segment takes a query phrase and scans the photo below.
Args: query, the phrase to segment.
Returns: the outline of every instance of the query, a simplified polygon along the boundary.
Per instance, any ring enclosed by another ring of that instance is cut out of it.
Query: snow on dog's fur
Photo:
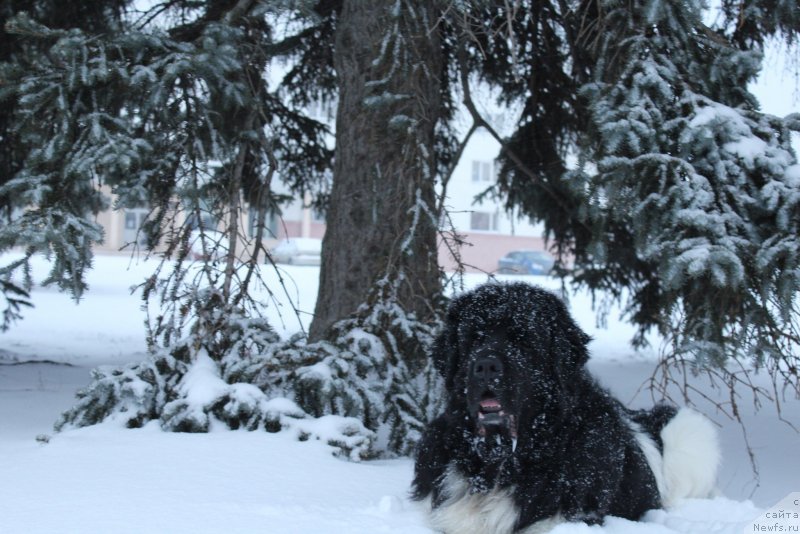
[[[610,515],[636,520],[650,509],[670,505],[680,498],[708,496],[714,489],[720,454],[712,423],[696,412],[660,404],[651,410],[630,411],[595,382],[585,368],[589,338],[572,319],[563,303],[552,293],[523,283],[488,284],[454,299],[448,311],[445,325],[432,350],[433,361],[445,380],[448,397],[447,410],[428,426],[418,447],[413,485],[414,497],[427,503],[432,527],[447,533],[501,534],[546,532],[560,521],[582,521],[594,525]]]

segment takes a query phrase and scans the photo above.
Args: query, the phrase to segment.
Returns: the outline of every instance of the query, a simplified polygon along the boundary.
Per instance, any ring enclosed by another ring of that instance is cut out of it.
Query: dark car
[[[509,252],[498,261],[498,272],[505,274],[522,274],[545,275],[549,274],[553,267],[555,262],[554,258],[546,252],[542,251],[520,250]]]

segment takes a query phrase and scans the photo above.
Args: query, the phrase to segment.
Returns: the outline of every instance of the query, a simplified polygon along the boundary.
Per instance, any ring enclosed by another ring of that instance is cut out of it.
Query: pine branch
[[[470,128],[460,143],[452,159],[452,162],[442,177],[442,189],[440,197],[440,202],[436,209],[437,214],[440,218],[445,211],[444,204],[448,185],[461,158],[467,145],[475,131],[481,126],[477,121],[474,120]]]
[[[566,213],[573,213],[574,209],[570,206],[552,189],[548,183],[527,166],[519,156],[499,134],[483,117],[478,110],[472,98],[469,81],[469,71],[467,66],[466,49],[461,37],[457,53],[457,58],[463,95],[463,102],[472,117],[474,127],[483,127],[500,144],[503,152],[509,157],[519,170],[536,184]],[[586,222],[576,218],[575,222],[588,229],[591,229]]]
[[[203,16],[199,19],[183,25],[172,28],[168,32],[171,37],[177,41],[184,42],[192,42],[198,39],[206,27],[210,24],[218,22],[224,22],[227,24],[234,24],[248,12],[253,6],[256,0],[238,0],[234,3],[230,0],[226,0],[219,2],[213,2]]]

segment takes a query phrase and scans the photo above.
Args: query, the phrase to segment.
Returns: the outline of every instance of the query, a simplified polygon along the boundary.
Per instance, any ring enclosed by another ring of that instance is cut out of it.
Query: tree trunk
[[[442,71],[442,59],[433,2],[410,0],[371,2],[360,0],[345,0],[338,22],[334,58],[340,89],[336,125],[336,155],[326,234],[323,245],[319,292],[310,337],[312,341],[325,338],[334,322],[351,316],[363,304],[371,305],[382,296],[372,293],[383,280],[396,286],[397,304],[407,313],[414,313],[420,321],[430,320],[442,291],[437,256],[434,180],[435,174],[434,131],[440,112],[440,75]]]

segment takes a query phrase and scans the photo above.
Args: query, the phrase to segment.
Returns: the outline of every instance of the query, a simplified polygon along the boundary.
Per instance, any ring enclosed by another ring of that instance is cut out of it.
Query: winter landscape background
[[[417,505],[406,499],[414,465],[409,458],[354,463],[332,457],[330,447],[317,441],[298,442],[291,433],[213,431],[207,434],[163,433],[155,423],[138,430],[127,430],[110,423],[54,434],[51,426],[60,413],[71,405],[76,390],[88,384],[91,367],[136,362],[146,357],[141,300],[129,290],[152,271],[152,261],[135,262],[126,256],[98,256],[89,278],[90,291],[79,305],[53,289],[37,288],[33,293],[34,308],[12,329],[0,337],[0,532],[164,532],[399,533],[430,532]],[[700,402],[699,406],[720,426],[725,457],[720,482],[721,497],[714,500],[685,502],[670,512],[654,511],[641,524],[610,518],[604,526],[562,525],[555,533],[600,532],[604,533],[753,532],[749,522],[798,487],[800,436],[767,405],[756,414],[750,402],[742,399],[748,436],[760,473],[760,485],[756,486],[739,425]],[[597,328],[588,294],[569,294],[570,308],[582,327],[593,336],[591,369],[601,381],[632,407],[648,405],[652,396],[641,387],[654,368],[658,349],[635,353],[627,343],[634,330],[617,320],[617,310],[610,312],[607,328]],[[285,267],[289,293],[306,326],[316,293],[317,267]],[[284,335],[298,330],[297,319],[285,297],[277,294],[281,306],[271,307],[270,320]],[[800,421],[800,401],[786,398],[782,415],[796,424]],[[529,276],[527,280],[558,290],[559,281]],[[472,275],[465,278],[468,288],[484,281],[486,276]],[[47,265],[39,260],[35,274],[43,277]],[[714,398],[724,399],[723,393],[704,387]]]
[[[90,369],[99,366],[119,366],[147,358],[140,296],[129,289],[153,273],[154,263],[118,256],[97,256],[87,280],[89,289],[79,305],[55,288],[36,286],[31,296],[35,309],[25,311],[25,319],[0,336],[0,533],[78,532],[83,533],[129,532],[428,533],[420,508],[406,498],[414,467],[410,458],[353,463],[333,457],[331,448],[317,440],[300,442],[290,430],[275,434],[212,428],[208,434],[165,433],[154,422],[139,430],[127,430],[112,422],[54,434],[53,422],[72,405],[77,390],[88,385]],[[764,511],[800,488],[800,435],[768,405],[757,412],[747,395],[738,401],[759,475],[756,481],[741,426],[714,410],[713,401],[724,401],[728,392],[711,389],[703,377],[693,377],[701,392],[710,396],[710,403],[697,398],[700,408],[720,426],[724,456],[717,499],[685,501],[670,511],[651,511],[640,524],[610,517],[604,526],[563,525],[555,529],[555,534],[599,533],[736,533],[760,531],[800,531],[796,523],[768,521]],[[654,402],[645,385],[657,362],[659,340],[647,351],[635,351],[628,345],[634,328],[618,320],[618,309],[609,310],[608,324],[598,328],[589,294],[568,294],[570,308],[580,325],[594,337],[590,368],[602,383],[631,406],[645,406]],[[268,310],[269,321],[285,337],[301,327],[288,299],[300,310],[299,319],[307,329],[317,293],[319,269],[306,267],[285,267],[282,273],[288,282],[288,296],[276,291],[277,302]],[[766,112],[783,118],[796,109],[797,81],[778,59],[764,62],[772,75],[753,88]],[[800,427],[800,400],[786,397],[782,405],[782,418]],[[34,261],[35,279],[41,282],[48,268],[39,257]],[[470,275],[465,279],[466,289],[485,281],[486,276]],[[559,290],[559,281],[541,278],[526,279]],[[273,271],[263,270],[276,289]],[[0,266],[10,262],[10,255],[0,256]],[[321,420],[318,434],[326,432]]]

